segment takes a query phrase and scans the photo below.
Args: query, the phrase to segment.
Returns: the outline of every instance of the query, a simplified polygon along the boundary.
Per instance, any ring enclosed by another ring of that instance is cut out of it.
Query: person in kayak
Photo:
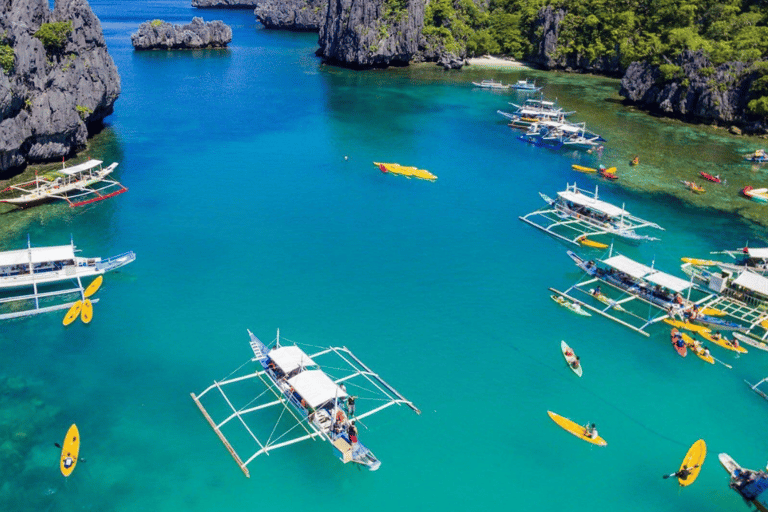
[[[679,471],[669,474],[663,476],[664,480],[671,477],[676,477],[682,480],[686,480],[690,475],[693,470],[699,467],[698,464],[691,467],[683,466]]]
[[[585,436],[590,438],[595,440],[598,436],[598,431],[597,431],[595,423],[591,423],[590,425],[589,423],[584,427],[585,429]]]
[[[573,361],[571,361],[570,366],[575,370],[579,369],[580,365],[580,357],[578,356],[577,355]]]

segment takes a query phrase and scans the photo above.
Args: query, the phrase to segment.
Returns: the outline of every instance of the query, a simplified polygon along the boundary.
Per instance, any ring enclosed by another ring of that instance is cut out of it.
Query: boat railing
[[[127,251],[127,252],[111,257],[102,260],[95,265],[100,270],[106,272],[116,269],[134,261],[137,257],[133,251]]]

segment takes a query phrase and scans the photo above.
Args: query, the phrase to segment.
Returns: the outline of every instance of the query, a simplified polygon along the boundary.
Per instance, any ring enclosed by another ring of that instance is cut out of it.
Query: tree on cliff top
[[[48,51],[58,51],[63,49],[73,28],[71,20],[64,22],[54,22],[42,24],[39,30],[32,35],[40,40]]]

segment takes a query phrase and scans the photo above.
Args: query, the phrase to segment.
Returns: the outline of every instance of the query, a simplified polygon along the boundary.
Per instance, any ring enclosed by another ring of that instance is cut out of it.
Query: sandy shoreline
[[[486,56],[471,58],[467,59],[467,63],[471,66],[500,68],[527,68],[531,67],[526,64],[508,57],[503,58],[486,55]]]

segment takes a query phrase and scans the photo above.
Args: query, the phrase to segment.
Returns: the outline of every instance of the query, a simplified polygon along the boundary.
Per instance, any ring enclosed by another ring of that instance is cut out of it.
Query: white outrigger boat
[[[768,248],[756,248],[744,247],[743,249],[712,252],[711,254],[726,254],[737,261],[731,262],[727,262],[708,259],[690,258],[686,257],[681,259],[689,265],[683,267],[685,271],[692,266],[699,267],[711,267],[716,266],[723,270],[738,272],[747,270],[754,273],[762,275],[768,275]]]
[[[215,382],[198,395],[190,394],[211,426],[246,476],[250,476],[247,466],[259,455],[306,440],[322,439],[331,445],[337,457],[344,463],[351,462],[365,466],[373,472],[379,468],[380,462],[367,447],[357,440],[357,425],[363,425],[362,420],[393,405],[406,405],[420,415],[420,410],[371,370],[346,347],[328,347],[309,354],[294,343],[281,344],[279,329],[274,344],[269,348],[248,330],[254,356],[224,380]],[[222,430],[229,426],[231,422],[241,424],[251,439],[258,448],[246,458],[240,456]],[[257,437],[258,423],[246,421],[258,411],[264,411],[279,405],[283,406],[277,421],[266,439]],[[219,392],[213,394],[226,402],[228,413],[222,420],[215,422],[202,402],[213,389]],[[224,388],[233,389],[240,383],[251,382],[257,378],[264,384],[265,390],[254,397],[252,385],[248,384],[242,403],[225,393]],[[315,360],[323,356],[334,357],[334,364],[327,366],[328,370],[343,373],[334,377],[319,367]],[[292,426],[278,429],[286,412],[293,417]],[[256,372],[241,374],[248,363],[257,363]],[[299,432],[290,437],[295,428]],[[364,408],[371,403],[372,409]]]
[[[768,341],[768,277],[742,268],[738,270],[722,269],[718,272],[711,272],[700,266],[687,262],[682,265],[683,272],[691,276],[691,281],[705,287],[715,295],[702,306],[720,311],[725,316],[732,318],[740,327],[739,331],[763,341]],[[714,324],[713,329],[723,328]]]
[[[548,206],[544,208],[519,217],[523,221],[561,240],[574,244],[595,245],[589,243],[591,237],[602,235],[614,235],[633,242],[658,240],[658,238],[638,233],[637,231],[646,228],[664,230],[661,226],[632,215],[624,209],[624,205],[620,208],[610,203],[598,199],[598,187],[592,192],[579,188],[576,183],[572,185],[567,184],[565,191],[558,192],[555,200],[542,193],[539,194]],[[601,247],[608,247],[602,243]]]
[[[27,207],[58,199],[65,201],[72,207],[81,206],[113,197],[129,190],[118,182],[107,178],[114,171],[118,164],[115,162],[106,167],[102,167],[102,160],[90,160],[81,164],[69,167],[65,167],[60,170],[41,177],[36,175],[35,180],[10,186],[0,192],[15,192],[21,194],[14,197],[2,199],[0,201],[22,207]]]
[[[524,80],[518,80],[515,84],[511,84],[510,87],[516,90],[524,92],[537,92],[543,88],[539,86],[536,86],[535,81],[529,81],[526,79]]]
[[[601,145],[606,140],[597,134],[587,131],[585,123],[572,123],[562,120],[543,119],[530,125],[527,132],[523,135],[519,137],[520,140],[540,146],[549,147],[555,149],[590,149]]]
[[[70,308],[76,302],[65,298],[70,295],[84,299],[84,289],[82,279],[98,276],[121,267],[135,260],[135,254],[131,251],[106,259],[96,257],[90,258],[75,256],[76,249],[71,241],[69,245],[42,247],[32,247],[28,239],[27,249],[0,252],[0,306],[8,306],[13,311],[7,312],[0,311],[0,320],[27,316]],[[74,288],[65,283],[77,283]],[[66,302],[58,303],[62,298]],[[97,302],[98,298],[90,301]]]
[[[483,80],[479,83],[473,81],[472,84],[477,87],[490,89],[497,90],[504,90],[508,89],[512,86],[508,84],[504,84],[500,81],[496,81],[491,79],[489,80]]]
[[[597,261],[584,259],[571,251],[567,252],[568,256],[587,274],[587,280],[578,282],[563,292],[551,287],[552,292],[562,295],[588,309],[644,335],[649,336],[645,329],[650,325],[675,316],[683,318],[683,313],[695,304],[701,305],[711,299],[714,295],[695,287],[693,283],[642,264],[622,255],[614,255],[610,250],[608,258]],[[645,308],[635,308],[635,312],[628,308],[630,301],[637,301],[651,306],[645,310],[648,317],[637,314]],[[609,297],[596,284],[605,285],[609,288],[621,292],[621,296],[615,298]],[[601,304],[594,306],[572,295],[580,292],[592,302]],[[696,301],[691,299],[692,292],[696,292]],[[659,311],[656,316],[651,312],[655,309]],[[683,292],[687,292],[687,297],[682,297]],[[619,318],[618,314],[627,315]]]

